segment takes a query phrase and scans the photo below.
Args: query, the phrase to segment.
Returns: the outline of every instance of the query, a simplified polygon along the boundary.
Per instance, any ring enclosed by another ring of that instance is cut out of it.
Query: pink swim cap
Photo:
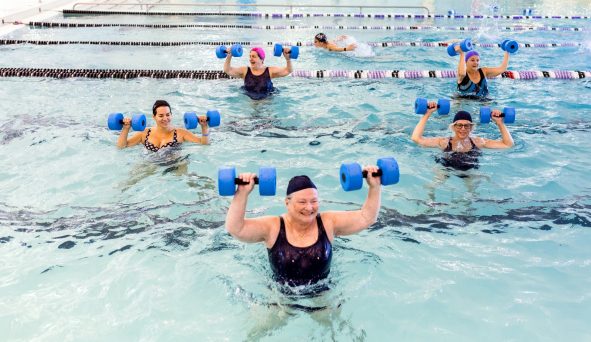
[[[264,60],[265,58],[265,53],[263,49],[264,48],[259,47],[255,47],[251,49],[251,51],[255,51],[261,60]]]

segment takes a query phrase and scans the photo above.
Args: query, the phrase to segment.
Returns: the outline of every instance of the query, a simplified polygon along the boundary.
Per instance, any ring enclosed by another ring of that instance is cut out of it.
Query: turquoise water
[[[434,163],[438,151],[419,148],[409,138],[420,117],[412,113],[415,97],[448,98],[455,88],[451,79],[318,80],[286,77],[273,82],[280,92],[262,101],[252,101],[241,92],[239,80],[200,81],[135,79],[127,80],[0,78],[0,94],[6,113],[0,117],[0,194],[0,329],[7,340],[328,340],[589,340],[591,284],[591,210],[588,147],[591,86],[587,80],[490,81],[493,107],[515,106],[518,120],[509,127],[516,144],[512,150],[484,152],[480,166],[466,181]],[[226,234],[223,224],[230,199],[217,196],[216,173],[220,165],[235,165],[239,171],[256,171],[259,165],[272,165],[278,169],[278,197],[250,196],[248,215],[278,215],[284,211],[283,192],[290,177],[307,173],[318,184],[323,210],[358,209],[367,191],[343,192],[337,179],[339,164],[349,160],[371,165],[381,156],[395,156],[401,168],[401,183],[383,188],[379,222],[358,235],[335,239],[330,291],[317,298],[286,298],[274,285],[263,244],[243,245]],[[0,67],[44,67],[170,69],[222,69],[212,47],[144,47],[0,45]],[[115,111],[148,113],[155,98],[170,101],[175,121],[181,127],[183,111],[217,108],[222,114],[222,125],[211,130],[211,146],[184,145],[179,151],[154,157],[138,147],[120,151],[115,148],[117,134],[106,129],[107,114]],[[472,37],[482,42],[496,42],[508,37],[525,43],[579,41],[582,47],[522,49],[510,59],[510,70],[589,70],[590,21],[554,20],[526,21],[522,24],[583,27],[583,32],[508,32],[495,25],[514,25],[515,21],[448,20],[442,26],[482,26]],[[8,35],[14,39],[183,41],[200,40],[310,41],[316,30],[295,31],[105,29],[22,29]],[[447,56],[444,48],[395,47],[374,49],[376,56],[366,58],[333,54],[302,46],[295,69],[393,69],[412,70],[454,69],[456,60]],[[354,35],[358,41],[434,41],[463,38],[458,31],[430,31],[328,31],[329,36],[344,33]],[[53,21],[94,22],[197,22],[191,18],[108,16],[57,17]],[[533,1],[526,4],[550,14],[591,14],[588,5],[575,3],[570,13]],[[447,135],[450,117],[431,117],[425,135]],[[285,21],[226,18],[198,18],[201,23],[281,23]],[[498,65],[503,57],[499,49],[481,48],[482,65]],[[454,99],[451,109],[477,112],[481,103]],[[495,125],[477,125],[476,135],[496,139],[499,135]],[[515,15],[521,7],[499,2],[502,12]],[[333,26],[339,19],[317,18],[313,22]],[[292,306],[328,307],[312,313]],[[284,61],[270,56],[267,65],[280,65]],[[455,3],[447,2],[436,9],[440,14]],[[350,19],[345,22],[359,25],[370,20]],[[244,58],[234,60],[234,66],[246,63]],[[425,20],[421,25],[440,25]]]

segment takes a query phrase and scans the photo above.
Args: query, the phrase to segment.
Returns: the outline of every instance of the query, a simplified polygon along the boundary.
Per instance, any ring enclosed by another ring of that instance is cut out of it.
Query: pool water
[[[452,111],[463,109],[477,114],[481,105],[516,108],[517,122],[508,126],[516,144],[511,150],[484,151],[479,169],[470,171],[468,179],[435,163],[439,151],[417,147],[409,138],[420,117],[412,112],[415,98],[450,98],[455,89],[454,79],[312,79],[289,77],[273,80],[278,93],[256,102],[241,92],[241,80],[0,78],[0,94],[6,113],[0,117],[0,309],[0,329],[5,340],[316,340],[591,340],[587,322],[591,314],[591,191],[588,137],[591,131],[591,85],[588,80],[515,80],[498,78],[489,82],[491,102],[452,99]],[[234,165],[239,172],[257,172],[259,166],[277,167],[277,197],[249,196],[248,216],[283,214],[285,188],[290,177],[306,173],[318,184],[322,210],[354,210],[362,205],[367,191],[343,192],[337,173],[342,162],[373,164],[383,156],[395,157],[400,165],[400,183],[383,188],[379,221],[361,234],[335,239],[329,290],[317,297],[286,297],[273,282],[264,244],[243,244],[227,234],[223,223],[231,199],[217,195],[217,167]],[[215,46],[147,47],[75,45],[48,46],[23,44],[0,46],[0,67],[222,70],[223,61],[215,58]],[[475,42],[489,43],[511,38],[521,43],[580,42],[581,46],[560,48],[521,48],[509,61],[509,70],[590,70],[591,25],[588,20],[549,19],[539,20],[450,19],[421,21],[405,19],[401,25],[477,26],[482,29],[469,33]],[[118,150],[115,146],[118,135],[105,127],[109,112],[148,113],[156,98],[171,102],[174,122],[182,127],[182,112],[217,108],[222,116],[221,126],[211,129],[211,146],[184,144],[181,149],[151,156],[140,147]],[[6,39],[133,41],[311,41],[318,30],[174,29],[104,28],[32,29],[26,26],[7,35]],[[399,70],[454,70],[458,59],[448,57],[444,47],[373,47],[371,57],[331,53],[303,46],[294,69]],[[269,19],[229,17],[55,16],[55,22],[230,23],[320,25],[387,25],[387,20],[349,18]],[[542,14],[591,15],[589,3],[574,2],[570,8],[535,0],[521,6],[507,2],[488,3],[438,2],[434,12],[490,13],[496,4],[501,14],[519,14],[525,5]],[[465,33],[452,29],[417,31],[353,30],[325,31],[330,38],[344,33],[362,42],[407,41],[444,41],[463,38]],[[518,24],[584,28],[582,32],[506,31],[501,28]],[[432,115],[425,136],[448,136],[451,117]],[[499,48],[479,48],[482,66],[500,65],[503,56]],[[474,134],[496,140],[500,136],[495,124],[478,124]],[[268,46],[266,65],[283,65],[285,60],[273,57]],[[245,57],[233,59],[233,65],[245,65]]]

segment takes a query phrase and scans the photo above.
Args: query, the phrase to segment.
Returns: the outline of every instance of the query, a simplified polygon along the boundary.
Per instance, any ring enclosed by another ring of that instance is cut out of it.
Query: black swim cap
[[[471,122],[472,122],[472,118],[470,113],[465,111],[458,111],[455,115],[453,121],[454,122],[458,121],[459,120],[467,120]]]
[[[305,189],[312,188],[317,189],[315,185],[308,176],[304,175],[299,175],[301,176],[296,176],[292,178],[289,182],[286,193],[286,196],[288,196],[294,192],[299,191]]]
[[[319,41],[320,42],[325,43],[327,42],[327,38],[325,34],[323,33],[318,33],[317,35],[316,33],[315,39]]]

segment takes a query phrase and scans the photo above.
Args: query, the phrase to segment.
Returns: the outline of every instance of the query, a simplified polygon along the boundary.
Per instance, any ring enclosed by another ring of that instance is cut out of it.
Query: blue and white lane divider
[[[123,46],[140,46],[159,47],[182,46],[197,45],[218,46],[223,45],[228,46],[238,44],[245,46],[273,46],[276,44],[280,44],[284,46],[292,46],[309,47],[313,46],[313,42],[303,42],[299,41],[293,42],[264,42],[244,41],[240,42],[222,41],[213,41],[209,42],[205,41],[94,41],[82,40],[78,41],[38,40],[6,39],[0,39],[0,45],[28,44],[37,45],[100,45]],[[363,43],[373,47],[447,47],[450,43],[446,42],[398,41],[388,41],[384,42],[365,42]],[[546,48],[569,47],[578,47],[583,45],[582,43],[568,42],[560,43],[519,43],[519,48]],[[501,43],[472,43],[473,46],[484,48],[491,48],[500,47]]]
[[[398,20],[407,19],[510,19],[514,20],[531,19],[590,19],[591,16],[583,15],[534,15],[532,10],[525,9],[522,15],[490,15],[468,14],[458,14],[451,10],[448,14],[419,14],[397,13],[282,13],[260,12],[178,12],[155,11],[153,12],[139,11],[109,11],[87,10],[71,10],[65,9],[62,14],[110,15],[133,15],[154,16],[158,15],[169,16],[233,16],[261,18],[261,19],[310,18],[330,17],[333,18],[400,19]]]
[[[211,80],[232,78],[220,70],[176,70],[122,69],[73,69],[51,68],[0,68],[0,77],[32,77],[55,78],[95,78],[106,79],[110,78],[121,79],[145,78],[166,79],[196,79]],[[292,77],[300,78],[341,79],[385,79],[389,78],[408,79],[439,78],[457,78],[456,70],[295,70],[291,73]],[[560,79],[564,80],[585,79],[591,78],[591,71],[552,70],[548,71],[525,70],[523,71],[507,71],[501,74],[501,78],[530,80],[539,79]]]
[[[388,25],[384,26],[366,25],[306,25],[302,26],[294,25],[244,25],[240,24],[236,25],[216,24],[144,24],[90,23],[31,22],[27,23],[15,22],[18,24],[27,24],[31,27],[56,28],[91,27],[121,27],[154,28],[158,29],[169,28],[213,28],[236,29],[280,30],[386,30],[399,31],[412,30],[441,30],[464,31],[479,31],[483,27],[475,26],[419,26],[415,25],[409,26],[398,26]],[[495,29],[507,31],[583,31],[583,27],[545,26],[534,26],[517,25],[513,26],[500,26]]]

